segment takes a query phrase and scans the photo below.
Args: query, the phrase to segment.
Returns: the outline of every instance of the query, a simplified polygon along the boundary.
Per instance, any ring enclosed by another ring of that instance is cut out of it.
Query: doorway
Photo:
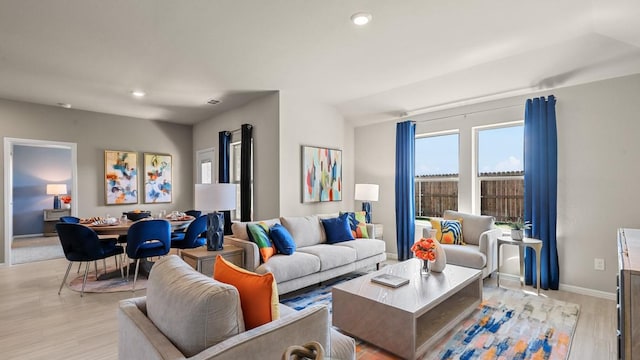
[[[5,187],[4,191],[5,205],[4,211],[5,215],[4,220],[5,227],[4,240],[4,256],[3,263],[7,265],[11,264],[12,254],[12,247],[14,236],[14,192],[16,188],[14,182],[14,171],[15,167],[14,156],[14,151],[17,146],[35,147],[49,149],[65,149],[70,151],[71,185],[71,197],[76,204],[78,199],[77,182],[77,144],[73,143],[52,141],[14,138],[4,138],[4,152],[5,174],[4,179]],[[70,215],[77,216],[77,206],[72,206]]]

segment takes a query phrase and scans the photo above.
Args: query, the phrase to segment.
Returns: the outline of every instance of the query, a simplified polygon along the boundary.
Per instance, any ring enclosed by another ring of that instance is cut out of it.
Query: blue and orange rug
[[[567,359],[579,314],[579,305],[552,299],[542,296],[529,295],[522,291],[510,290],[490,286],[483,288],[483,301],[475,311],[455,328],[444,336],[422,359],[432,359],[447,360],[451,359],[474,360],[497,359]],[[286,296],[281,302],[295,309],[302,309],[310,305],[322,304],[331,306],[331,286],[359,275],[353,275],[350,277],[338,279],[301,293]],[[358,360],[379,359],[398,359],[397,357],[362,341],[357,341],[357,356]]]

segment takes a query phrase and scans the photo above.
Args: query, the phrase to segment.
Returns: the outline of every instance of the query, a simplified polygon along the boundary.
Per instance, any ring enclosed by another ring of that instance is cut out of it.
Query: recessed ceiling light
[[[71,104],[65,103],[57,103],[57,105],[63,108],[64,108],[68,109],[72,107]]]
[[[130,93],[135,97],[136,97],[140,98],[145,96],[147,94],[143,91],[139,90],[135,90]]]
[[[370,13],[360,12],[352,15],[351,18],[352,22],[356,25],[361,26],[365,25],[371,21],[372,20],[372,16]]]

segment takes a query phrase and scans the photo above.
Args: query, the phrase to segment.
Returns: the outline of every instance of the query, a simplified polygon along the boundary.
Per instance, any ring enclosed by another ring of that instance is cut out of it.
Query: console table
[[[497,242],[498,250],[498,260],[497,283],[498,288],[500,283],[501,246],[506,244],[519,246],[519,260],[520,270],[519,277],[521,286],[523,285],[524,269],[524,249],[527,247],[531,248],[535,251],[536,257],[536,269],[537,289],[537,293],[539,296],[540,288],[540,260],[541,250],[543,245],[541,240],[526,237],[521,240],[515,240],[510,237],[500,237]]]
[[[640,338],[640,315],[636,309],[640,309],[640,229],[630,229],[618,229],[617,243],[618,247],[618,261],[619,273],[617,277],[617,295],[618,327],[617,331],[618,349],[618,358],[627,360],[636,358],[640,358],[640,343],[637,338]]]
[[[43,236],[56,236],[57,234],[55,229],[55,225],[61,217],[66,216],[71,216],[71,209],[63,208],[58,209],[44,209],[43,212],[44,225],[43,226]]]

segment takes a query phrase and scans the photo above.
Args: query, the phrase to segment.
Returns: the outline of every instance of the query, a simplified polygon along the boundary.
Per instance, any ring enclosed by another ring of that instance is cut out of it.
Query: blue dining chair
[[[82,288],[81,297],[83,296],[89,269],[89,263],[102,259],[113,256],[115,257],[116,267],[118,263],[117,256],[124,253],[124,249],[113,241],[107,241],[99,239],[95,231],[81,224],[59,222],[55,225],[65,256],[69,263],[58,293],[60,295],[62,288],[66,281],[73,262],[86,262]],[[122,266],[122,261],[120,265],[121,276],[124,277]],[[96,279],[98,275],[96,266]]]
[[[192,216],[195,218],[199,218],[201,215],[201,211],[197,210],[189,210],[185,211],[186,216],[187,215]]]
[[[189,224],[185,232],[179,233],[173,232],[171,240],[171,248],[182,249],[188,249],[203,246],[206,242],[206,238],[202,238],[202,233],[206,231],[207,219],[207,215],[203,215],[198,217]]]
[[[80,222],[80,218],[73,216],[63,216],[61,217],[60,217],[59,221],[63,223],[70,223],[79,224]],[[99,239],[104,241],[108,241],[117,240],[118,243],[123,243],[123,241],[120,241],[119,238],[115,238],[112,236],[98,235]],[[79,273],[82,264],[80,261],[78,264],[78,268],[77,273]],[[103,265],[106,273],[106,261],[107,260],[103,259]],[[97,272],[97,262],[94,262],[95,268],[96,274]],[[126,243],[126,239],[125,237],[125,241]]]
[[[140,259],[145,259],[150,257],[163,256],[169,253],[171,245],[171,226],[168,220],[160,219],[154,219],[152,220],[143,220],[133,223],[129,228],[127,235],[127,240],[126,253],[129,258],[136,260],[136,265],[132,290],[135,291],[135,286],[140,266]],[[130,266],[127,269],[127,278],[128,280]]]
[[[76,217],[72,216],[64,216],[60,217],[59,221],[63,223],[73,223],[77,224],[80,223],[80,219]]]

